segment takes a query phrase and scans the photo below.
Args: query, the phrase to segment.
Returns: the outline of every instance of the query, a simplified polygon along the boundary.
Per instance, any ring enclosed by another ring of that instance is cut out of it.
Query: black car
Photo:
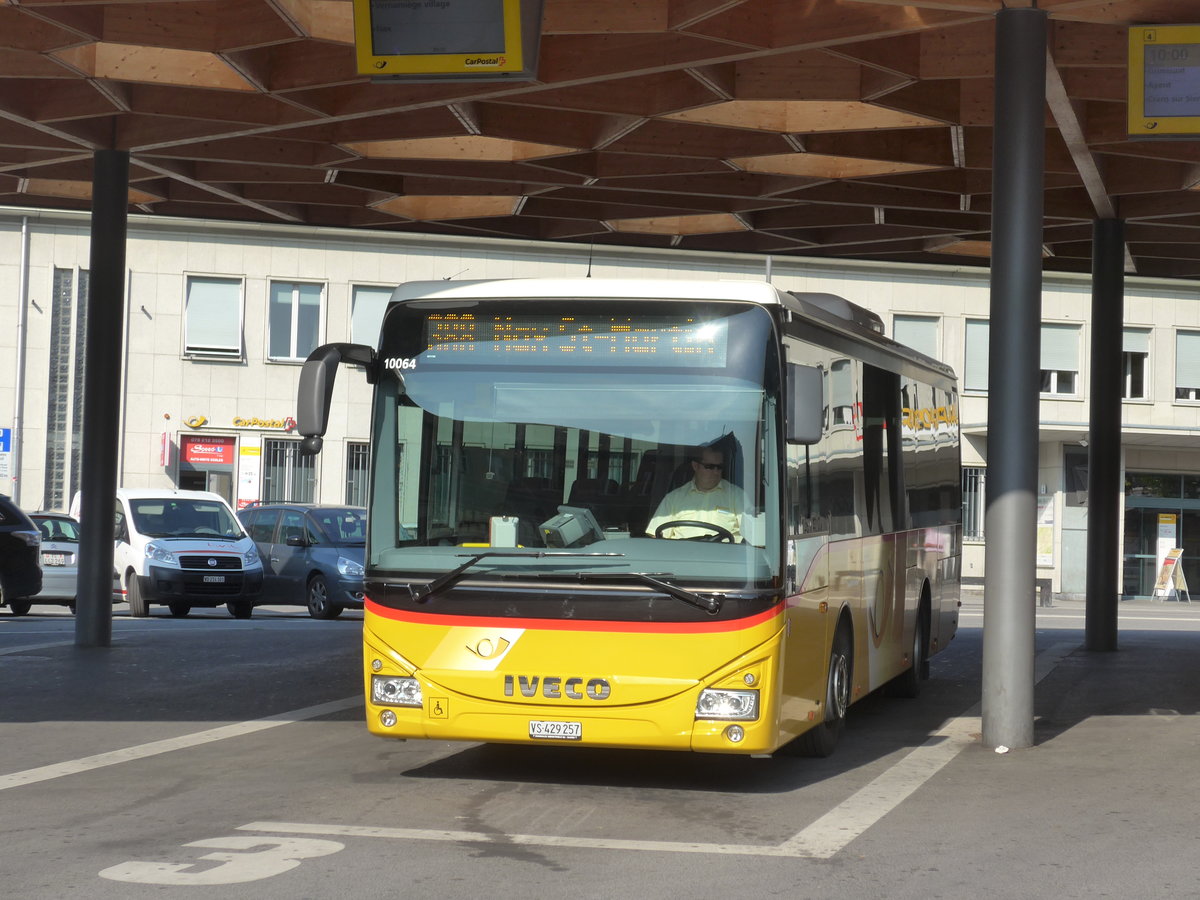
[[[258,604],[305,604],[312,618],[334,619],[346,608],[362,609],[364,600],[363,569],[366,535],[366,510],[355,507],[297,504],[265,504],[241,510],[238,515],[251,538],[255,541],[264,567],[264,586]]]
[[[29,517],[16,506],[8,496],[0,494],[0,605],[8,608],[13,615],[24,615],[29,612],[33,602],[31,598],[41,591],[43,578],[39,554],[41,541],[41,532]]]

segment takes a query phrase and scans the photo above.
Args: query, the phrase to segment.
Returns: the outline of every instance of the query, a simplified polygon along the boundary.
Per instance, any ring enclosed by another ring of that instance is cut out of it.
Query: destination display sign
[[[424,350],[416,365],[435,364],[472,365],[617,365],[660,364],[705,367],[725,367],[728,341],[728,322],[723,319],[700,320],[694,317],[574,315],[507,315],[485,316],[462,312],[437,312],[426,316]]]

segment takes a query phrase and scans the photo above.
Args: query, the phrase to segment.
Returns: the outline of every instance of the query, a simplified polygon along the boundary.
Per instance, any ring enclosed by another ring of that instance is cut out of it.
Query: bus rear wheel
[[[801,735],[796,742],[796,750],[801,756],[825,758],[832,754],[844,728],[846,713],[850,703],[852,672],[852,644],[848,627],[839,627],[831,648],[824,705],[825,717],[823,722]]]
[[[914,627],[913,644],[910,657],[910,667],[889,683],[887,692],[891,697],[916,698],[920,693],[922,681],[928,678],[928,662],[927,651],[930,628],[930,616],[928,606],[922,602]]]

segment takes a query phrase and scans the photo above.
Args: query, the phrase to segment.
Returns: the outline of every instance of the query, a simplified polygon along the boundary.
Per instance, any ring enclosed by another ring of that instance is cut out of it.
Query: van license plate
[[[565,721],[548,721],[530,720],[529,725],[529,737],[533,739],[552,740],[582,740],[582,726],[581,722]]]
[[[203,583],[225,583],[225,576],[219,575],[207,575],[203,576]]]

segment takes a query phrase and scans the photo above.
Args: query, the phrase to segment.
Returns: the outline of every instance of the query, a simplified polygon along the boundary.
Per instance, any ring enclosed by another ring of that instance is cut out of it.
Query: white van
[[[249,618],[262,590],[263,568],[254,542],[246,534],[230,506],[219,494],[203,491],[148,489],[118,489],[115,520],[114,568],[132,616],[147,616],[151,603],[165,604],[174,616],[185,616],[194,608],[213,608],[224,604],[234,618]]]

